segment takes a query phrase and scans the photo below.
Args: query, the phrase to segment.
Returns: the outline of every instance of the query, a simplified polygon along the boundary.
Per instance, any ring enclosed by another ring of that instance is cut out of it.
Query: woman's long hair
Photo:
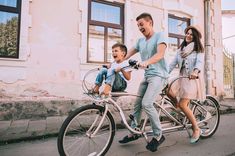
[[[185,34],[190,30],[192,30],[193,39],[192,42],[194,42],[194,47],[193,51],[196,51],[197,53],[202,52],[204,52],[204,49],[200,39],[198,30],[197,30],[193,28],[189,28],[185,33]],[[182,51],[184,47],[187,46],[187,43],[185,39],[187,37],[184,37],[184,39],[180,46],[180,48]]]

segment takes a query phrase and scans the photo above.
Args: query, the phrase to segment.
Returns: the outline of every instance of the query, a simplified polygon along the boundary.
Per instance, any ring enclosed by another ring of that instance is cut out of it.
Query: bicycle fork
[[[94,137],[99,130],[101,126],[103,123],[108,111],[108,106],[106,105],[105,104],[104,109],[105,109],[103,113],[103,111],[99,113],[102,113],[102,117],[100,121],[99,122],[100,115],[100,114],[97,115],[94,122],[92,123],[91,127],[87,130],[86,135],[90,138]],[[98,125],[94,131],[93,130],[96,125],[97,125],[97,121],[98,122],[100,123]],[[93,131],[93,133],[91,132]]]

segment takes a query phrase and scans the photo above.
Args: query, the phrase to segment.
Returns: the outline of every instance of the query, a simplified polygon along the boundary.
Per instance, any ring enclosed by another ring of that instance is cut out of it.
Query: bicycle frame
[[[167,111],[165,107],[175,110],[177,109],[171,104],[171,103],[165,94],[159,102],[157,102],[157,101],[153,103],[158,107],[159,110],[158,111],[160,117],[162,114],[166,115],[167,119],[169,119],[173,122],[171,127],[165,128],[162,129],[163,133],[167,133],[175,131],[184,130],[186,129],[188,133],[189,137],[190,135],[188,128],[192,126],[193,125],[187,122],[187,117],[181,112],[180,112],[184,120],[180,121],[173,116]],[[145,131],[146,126],[148,121],[148,117],[146,115],[144,118],[143,125],[142,123],[141,129],[134,129],[129,125],[122,109],[115,100],[110,97],[110,98],[105,99],[101,100],[98,100],[99,105],[102,105],[99,103],[105,103],[104,106],[103,118],[104,118],[109,110],[108,104],[112,104],[118,111],[124,124],[127,129],[133,133],[141,135],[143,135],[147,141],[147,137],[152,134],[152,131]],[[138,95],[131,94],[127,93],[112,93],[113,97],[130,96],[134,96],[138,97]],[[200,107],[202,109],[206,112],[208,112],[198,101],[192,100],[191,103],[193,103],[193,107],[192,110],[194,110],[196,106]],[[94,136],[99,129],[102,124],[103,119],[101,119],[101,121],[98,126],[94,133],[90,136]],[[203,120],[199,121],[198,124],[203,123],[204,123],[211,118],[209,116]],[[92,126],[91,129],[93,128]]]
[[[124,124],[127,129],[133,133],[145,136],[146,140],[147,139],[147,135],[150,135],[153,131],[145,132],[145,130],[148,120],[148,119],[147,115],[144,119],[141,129],[137,128],[138,129],[133,129],[127,122],[127,120],[122,109],[112,97],[131,96],[139,97],[138,96],[138,95],[122,92],[115,93],[115,92],[110,94],[112,95],[112,96],[106,99],[96,99],[89,94],[87,95],[89,96],[93,99],[94,103],[98,103],[98,105],[104,106],[103,118],[96,129],[93,133],[94,134],[89,134],[90,136],[94,136],[98,131],[103,122],[104,118],[109,110],[108,104],[112,104],[118,111]],[[165,128],[162,129],[163,133],[164,133],[186,129],[188,133],[189,137],[190,135],[188,128],[192,126],[192,124],[188,123],[187,118],[184,114],[184,113],[181,112],[182,117],[183,115],[183,119],[184,120],[180,121],[169,113],[165,108],[169,108],[173,110],[177,113],[176,109],[171,102],[171,100],[167,97],[166,93],[161,93],[162,98],[160,101],[156,101],[155,100],[154,105],[159,109],[157,110],[160,117],[163,113],[171,122],[173,122],[171,127]],[[192,111],[194,111],[195,107],[197,106],[209,114],[207,110],[201,105],[199,101],[194,100],[190,100],[193,105]],[[177,78],[170,83],[168,88],[171,88],[171,85],[177,80],[181,78],[190,78],[187,76],[182,76]],[[90,71],[84,76],[84,80],[82,81],[85,81],[87,75],[94,71],[98,69],[99,71],[99,68]],[[210,117],[208,117],[203,120],[202,120],[197,124],[203,123],[210,119]],[[85,83],[84,82],[83,87],[83,88],[87,89],[87,87]],[[90,129],[94,128],[93,127],[92,125]],[[99,103],[105,103],[104,105]],[[97,121],[95,121],[94,126],[96,122]]]

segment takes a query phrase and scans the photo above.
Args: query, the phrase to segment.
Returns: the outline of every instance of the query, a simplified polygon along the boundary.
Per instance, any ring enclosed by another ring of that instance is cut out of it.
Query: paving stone
[[[61,118],[62,124],[68,116],[62,116]]]
[[[61,119],[62,117],[57,116],[55,117],[47,117],[46,122],[46,133],[48,134],[57,133],[59,130],[62,124],[62,119]]]
[[[0,133],[5,131],[6,130],[10,127],[12,121],[0,121]]]
[[[11,126],[8,128],[7,133],[8,134],[10,134],[23,133],[27,131],[29,120],[14,120],[16,121],[12,121]]]
[[[29,124],[27,132],[30,133],[31,133],[32,136],[39,136],[44,134],[46,129],[46,120],[35,120],[33,121],[29,121]]]
[[[11,123],[11,121],[0,121],[0,139],[1,141],[1,136],[4,135],[4,134],[9,127],[10,127]]]

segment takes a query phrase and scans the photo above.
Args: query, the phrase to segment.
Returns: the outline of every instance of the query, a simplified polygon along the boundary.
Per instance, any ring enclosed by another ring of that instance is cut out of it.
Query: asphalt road
[[[218,156],[235,156],[235,114],[228,114],[226,115],[222,115],[221,118],[220,125],[216,133],[211,138],[205,139],[201,139],[197,144],[191,145],[186,131],[180,132],[176,132],[165,135],[166,141],[159,147],[158,151],[153,153],[146,150],[145,147],[146,143],[144,139],[140,139],[134,142],[124,145],[120,145],[117,140],[127,134],[127,130],[121,130],[117,131],[115,138],[111,147],[107,155],[110,156],[154,156],[158,155],[165,156]],[[58,156],[57,148],[56,143],[56,138],[50,138],[44,139],[31,141],[27,141],[9,144],[0,146],[0,155],[3,156]]]

